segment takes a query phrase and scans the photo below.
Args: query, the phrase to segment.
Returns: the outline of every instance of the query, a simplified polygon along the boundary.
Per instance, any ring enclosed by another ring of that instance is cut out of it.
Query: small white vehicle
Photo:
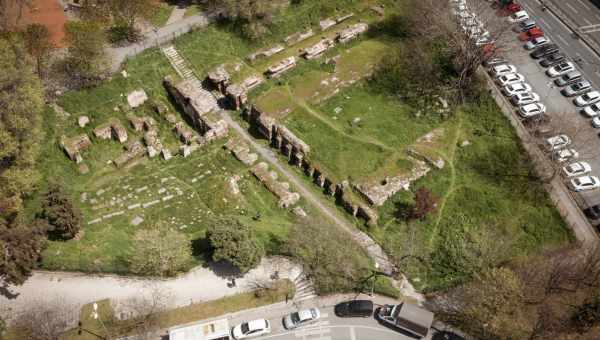
[[[508,18],[509,22],[514,23],[521,22],[529,19],[530,18],[527,12],[525,11],[519,11],[514,13]]]
[[[575,70],[575,65],[571,62],[560,62],[560,63],[554,66],[549,68],[546,72],[548,76],[553,78],[561,76],[566,74]]]
[[[521,117],[526,118],[531,118],[545,113],[546,109],[545,105],[540,103],[532,103],[534,104],[529,104],[521,106],[519,109],[519,113]]]
[[[600,115],[600,103],[596,103],[585,107],[581,110],[581,113],[590,118],[594,118]]]
[[[564,167],[563,166],[563,171],[566,177],[572,177],[584,175],[590,172],[591,172],[591,167],[587,162],[582,161],[578,162],[572,163]]]
[[[595,176],[583,176],[571,180],[570,182],[572,190],[577,192],[582,191],[590,190],[599,188],[600,186],[600,180]]]
[[[576,97],[573,101],[575,105],[581,107],[593,104],[599,101],[600,101],[600,92],[596,91],[590,91],[580,96]]]
[[[521,106],[534,103],[539,102],[540,98],[540,97],[537,93],[533,92],[525,92],[523,93],[519,93],[512,96],[511,101],[514,105],[519,106]]]
[[[528,50],[532,50],[538,47],[548,44],[550,41],[546,38],[542,36],[533,39],[527,42],[524,46],[525,49]]]
[[[513,83],[515,84],[510,84],[506,86],[501,90],[504,95],[510,97],[511,97],[517,94],[522,93],[531,92],[532,88],[529,84],[525,83]]]
[[[490,69],[490,72],[493,76],[498,77],[508,74],[515,73],[517,72],[517,68],[513,65],[509,64],[504,64],[496,66],[495,66]]]
[[[600,116],[597,116],[592,119],[591,124],[594,128],[600,128]]]
[[[501,76],[496,79],[496,83],[501,86],[505,86],[511,84],[523,82],[525,81],[525,77],[522,74],[518,73],[510,73]]]
[[[549,149],[553,151],[556,150],[561,149],[567,146],[571,143],[571,139],[566,135],[564,134],[560,134],[546,139],[546,143],[548,144]]]
[[[288,330],[293,329],[312,323],[316,321],[320,318],[320,311],[316,308],[309,308],[311,309],[306,309],[286,315],[283,320],[284,327]]]
[[[269,321],[264,319],[260,319],[247,322],[245,322],[236,326],[232,328],[232,335],[236,340],[241,339],[245,339],[259,336],[269,334],[271,331],[271,327]]]
[[[564,149],[558,150],[554,152],[554,159],[559,162],[561,163],[569,160],[578,158],[579,157],[579,153],[574,149],[570,148],[566,148]]]

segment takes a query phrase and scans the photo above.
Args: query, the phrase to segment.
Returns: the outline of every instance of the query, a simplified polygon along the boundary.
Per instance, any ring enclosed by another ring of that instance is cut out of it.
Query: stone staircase
[[[313,298],[317,296],[316,292],[310,279],[306,277],[304,273],[301,272],[292,280],[295,286],[296,291],[293,300],[294,303],[299,303],[305,300]]]

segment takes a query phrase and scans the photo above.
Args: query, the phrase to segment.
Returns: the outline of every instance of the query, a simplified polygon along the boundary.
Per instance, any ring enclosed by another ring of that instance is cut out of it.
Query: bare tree
[[[164,312],[168,307],[168,303],[171,297],[171,293],[158,285],[149,286],[146,291],[141,293],[137,296],[129,298],[123,301],[116,303],[113,307],[123,319],[129,320],[132,333],[136,334],[140,340],[152,339],[156,338],[156,332],[161,328],[160,319],[160,313]]]
[[[76,326],[76,322],[78,319],[78,308],[70,304],[66,304],[63,298],[55,297],[56,298],[45,300],[40,299],[27,304],[25,309],[17,313],[11,324],[16,329],[28,339],[35,340],[59,340],[64,332],[69,329]]]

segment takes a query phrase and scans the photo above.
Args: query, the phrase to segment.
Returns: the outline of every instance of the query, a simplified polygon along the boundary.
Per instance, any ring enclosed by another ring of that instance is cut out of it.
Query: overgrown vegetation
[[[254,230],[249,226],[234,218],[228,217],[213,220],[206,233],[206,237],[211,247],[213,261],[225,261],[231,264],[237,268],[243,273],[257,266],[266,252],[258,240]]]

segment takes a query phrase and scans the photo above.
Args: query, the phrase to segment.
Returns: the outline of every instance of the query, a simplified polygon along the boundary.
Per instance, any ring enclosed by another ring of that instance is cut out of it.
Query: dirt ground
[[[67,20],[63,8],[59,2],[59,0],[33,0],[31,8],[25,8],[23,11],[23,15],[20,24],[23,27],[32,23],[39,23],[44,25],[49,29],[51,36],[51,41],[58,47],[64,47],[64,26]]]

